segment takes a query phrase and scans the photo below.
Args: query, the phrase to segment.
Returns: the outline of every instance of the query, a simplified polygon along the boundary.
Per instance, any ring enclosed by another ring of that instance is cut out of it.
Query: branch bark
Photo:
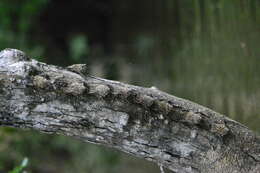
[[[6,49],[0,52],[0,126],[7,126],[19,128],[33,129],[44,133],[61,134],[74,137],[84,141],[108,146],[154,162],[174,172],[192,173],[207,172],[252,172],[260,172],[260,138],[246,127],[239,123],[209,109],[187,100],[181,99],[163,92],[155,88],[145,88],[90,76],[86,72],[86,66],[79,64],[64,68],[45,64],[28,58],[23,52],[13,49]]]

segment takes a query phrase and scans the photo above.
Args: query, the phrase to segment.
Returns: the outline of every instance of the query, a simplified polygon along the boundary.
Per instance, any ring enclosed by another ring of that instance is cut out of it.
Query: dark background
[[[155,86],[161,90],[196,102],[209,107],[247,125],[247,126],[259,134],[260,128],[260,0],[239,0],[235,1],[219,0],[81,0],[0,0],[0,48],[3,49],[8,47],[20,49],[28,53],[31,57],[47,63],[65,66],[75,63],[87,63],[91,73],[96,76],[148,87]],[[6,172],[18,165],[25,157],[29,157],[29,164],[26,170],[31,173],[69,173],[73,172],[82,173],[112,173],[121,172],[128,173],[132,172],[139,173],[158,173],[160,168],[156,165],[104,147],[87,144],[61,136],[51,136],[29,131],[23,131],[1,127],[0,132],[0,172]]]

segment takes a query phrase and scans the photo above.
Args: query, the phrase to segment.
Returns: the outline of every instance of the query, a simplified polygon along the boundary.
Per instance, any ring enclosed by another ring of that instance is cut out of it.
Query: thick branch
[[[0,54],[0,126],[7,126],[34,129],[42,132],[68,135],[85,141],[112,147],[157,163],[175,172],[193,173],[202,172],[260,172],[260,138],[246,127],[216,112],[192,102],[162,92],[155,88],[144,88],[94,77],[87,75],[85,65],[75,65],[65,68],[49,65],[28,59],[23,52],[12,49],[5,49]]]

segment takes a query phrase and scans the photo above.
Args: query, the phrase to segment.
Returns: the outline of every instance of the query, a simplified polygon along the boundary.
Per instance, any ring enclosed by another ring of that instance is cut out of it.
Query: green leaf
[[[24,158],[20,166],[15,167],[13,170],[8,172],[9,173],[22,173],[23,169],[28,165],[28,158]]]

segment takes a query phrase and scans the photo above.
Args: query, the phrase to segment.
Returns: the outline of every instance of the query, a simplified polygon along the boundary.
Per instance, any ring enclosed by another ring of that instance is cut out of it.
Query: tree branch
[[[129,85],[119,82],[93,77],[87,74],[86,66],[78,64],[65,68],[44,64],[28,58],[23,52],[13,49],[6,49],[0,52],[0,126],[35,129],[41,132],[60,134],[77,138],[87,142],[105,145],[157,163],[175,172],[193,173],[204,172],[260,172],[260,138],[246,127],[216,112],[192,102],[165,93],[155,88],[146,88]]]

